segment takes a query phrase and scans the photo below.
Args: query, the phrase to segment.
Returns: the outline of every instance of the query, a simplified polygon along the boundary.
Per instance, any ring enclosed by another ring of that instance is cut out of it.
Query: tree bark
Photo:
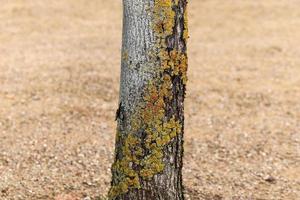
[[[119,200],[183,200],[182,168],[184,121],[184,101],[187,76],[187,59],[186,46],[188,34],[187,29],[187,17],[186,12],[187,0],[123,0],[123,35],[120,94],[120,102],[116,117],[118,122],[115,149],[115,158],[112,168],[112,180],[108,199]]]

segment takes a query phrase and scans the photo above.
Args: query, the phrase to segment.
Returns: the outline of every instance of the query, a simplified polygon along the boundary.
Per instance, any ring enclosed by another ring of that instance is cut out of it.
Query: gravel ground
[[[115,126],[114,117],[118,102],[121,33],[121,1],[95,0],[62,0],[58,1],[20,0],[2,0],[0,10],[0,194],[0,200],[99,200],[108,192],[110,177],[110,167],[113,156]],[[300,36],[300,5],[298,0],[266,0],[262,1],[244,0],[190,0],[190,43],[189,48],[190,62],[188,90],[186,104],[186,122],[184,182],[187,200],[296,200],[300,199]]]

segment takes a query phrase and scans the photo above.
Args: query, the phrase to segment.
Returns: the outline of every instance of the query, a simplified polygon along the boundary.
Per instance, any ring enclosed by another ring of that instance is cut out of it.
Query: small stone
[[[276,179],[272,176],[267,176],[264,180],[269,183],[273,183],[272,184],[276,182]]]

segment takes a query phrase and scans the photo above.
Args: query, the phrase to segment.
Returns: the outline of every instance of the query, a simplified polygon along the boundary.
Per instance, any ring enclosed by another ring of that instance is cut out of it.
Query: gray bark
[[[115,159],[112,169],[112,184],[109,195],[109,199],[122,200],[180,200],[184,199],[183,193],[182,174],[183,141],[184,123],[184,103],[186,76],[186,39],[183,32],[187,29],[185,21],[186,0],[123,0],[123,37],[120,94],[120,105],[117,112],[118,128],[115,150]]]

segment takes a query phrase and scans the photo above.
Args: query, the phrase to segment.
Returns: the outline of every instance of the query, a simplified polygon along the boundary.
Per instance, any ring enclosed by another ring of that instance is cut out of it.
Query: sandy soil
[[[118,102],[121,31],[121,1],[95,0],[62,0],[58,1],[22,0],[2,0],[0,8],[0,172],[0,200],[32,200],[45,199],[53,200],[100,199],[107,193],[110,179],[110,166],[113,154],[115,127],[114,117]],[[186,103],[186,123],[184,179],[187,199],[227,200],[295,200],[300,199],[300,103],[300,5],[298,0],[265,0],[261,1],[245,0],[190,0],[190,42],[189,49],[190,61],[188,91]]]

